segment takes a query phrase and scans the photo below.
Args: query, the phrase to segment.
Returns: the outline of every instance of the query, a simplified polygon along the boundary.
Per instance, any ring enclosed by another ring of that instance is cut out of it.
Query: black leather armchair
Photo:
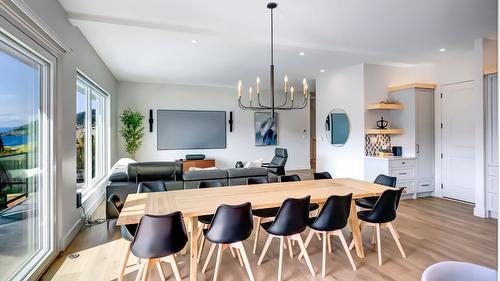
[[[269,172],[278,176],[286,175],[285,174],[285,167],[288,157],[287,149],[283,148],[276,148],[275,151],[275,155],[271,162],[269,163],[263,163],[262,166],[263,167],[267,168]]]

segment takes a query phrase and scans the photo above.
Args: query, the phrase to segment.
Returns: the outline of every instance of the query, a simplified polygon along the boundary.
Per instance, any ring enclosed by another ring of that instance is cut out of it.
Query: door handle
[[[420,150],[419,144],[416,144],[416,152],[417,154],[421,151]]]

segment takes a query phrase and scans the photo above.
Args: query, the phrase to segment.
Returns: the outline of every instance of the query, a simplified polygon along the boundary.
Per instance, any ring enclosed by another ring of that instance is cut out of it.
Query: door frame
[[[44,117],[40,121],[47,131],[41,132],[42,138],[42,158],[44,162],[44,166],[49,168],[43,180],[48,189],[48,193],[46,197],[48,208],[43,211],[52,236],[47,238],[48,245],[45,252],[36,254],[38,263],[33,259],[24,264],[24,268],[18,270],[15,277],[8,280],[37,280],[39,277],[58,255],[59,249],[57,243],[58,239],[57,224],[57,203],[56,196],[57,192],[56,181],[56,160],[54,131],[56,124],[54,120],[58,119],[54,108],[55,102],[55,94],[57,86],[57,57],[50,52],[27,34],[12,22],[12,18],[0,8],[0,33],[4,34],[8,39],[16,44],[21,46],[46,63],[48,67],[47,74],[47,85],[43,88],[44,93],[40,100],[40,104]]]

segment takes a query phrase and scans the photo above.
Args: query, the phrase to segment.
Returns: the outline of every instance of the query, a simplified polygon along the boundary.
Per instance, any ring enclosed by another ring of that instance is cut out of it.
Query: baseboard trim
[[[59,244],[59,251],[61,252],[65,250],[76,236],[80,230],[82,226],[83,222],[82,218],[79,218],[74,224],[68,232],[60,241]]]

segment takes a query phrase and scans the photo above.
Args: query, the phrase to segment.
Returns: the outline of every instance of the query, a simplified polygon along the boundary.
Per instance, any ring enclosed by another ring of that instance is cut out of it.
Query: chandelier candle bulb
[[[258,96],[260,93],[260,79],[261,78],[257,77],[256,82],[256,92]]]
[[[284,80],[284,88],[286,94],[288,87],[288,77],[289,76],[285,75]]]
[[[238,98],[241,98],[241,94],[242,82],[243,81],[239,80],[238,85]]]
[[[295,100],[294,99],[294,90],[293,85],[290,89],[291,101]]]
[[[252,89],[250,86],[249,91],[249,101],[252,102]]]

